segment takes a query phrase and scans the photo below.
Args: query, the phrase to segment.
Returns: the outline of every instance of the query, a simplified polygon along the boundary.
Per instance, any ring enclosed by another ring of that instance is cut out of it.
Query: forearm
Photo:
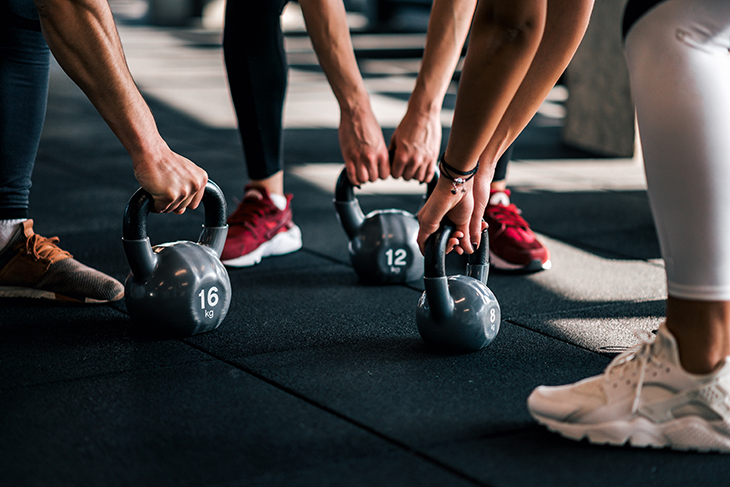
[[[120,41],[108,3],[104,0],[35,0],[39,12],[44,35],[56,59],[67,74],[83,90],[135,161],[167,148],[158,132],[152,115],[135,84],[128,69]]]
[[[547,11],[547,0],[526,0],[505,5],[497,1],[483,1],[478,4],[457,97],[451,133],[446,151],[446,158],[449,164],[460,170],[471,170],[476,164],[480,155],[489,142],[528,71],[538,49],[544,30]]]
[[[321,66],[338,101],[341,111],[348,114],[352,114],[364,109],[370,110],[369,97],[357,64],[346,18],[345,8],[342,0],[301,0],[300,3],[310,37]]]
[[[462,49],[468,33],[476,4],[476,0],[434,0],[430,16],[425,47],[421,65],[414,89],[408,103],[408,110],[425,115],[440,113],[442,104],[461,54]]]
[[[499,158],[516,139],[533,117],[572,59],[585,33],[590,17],[594,0],[549,0],[546,25],[542,41],[528,72],[481,156],[480,161],[494,165]]]

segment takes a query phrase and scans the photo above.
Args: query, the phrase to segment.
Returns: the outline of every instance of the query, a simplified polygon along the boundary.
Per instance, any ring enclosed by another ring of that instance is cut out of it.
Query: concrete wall
[[[635,142],[634,108],[630,95],[628,74],[621,41],[621,26],[623,10],[626,0],[596,0],[590,23],[584,39],[566,73],[566,82],[570,93],[566,106],[567,111],[563,137],[565,143],[601,155],[616,157],[630,157],[634,156]]]

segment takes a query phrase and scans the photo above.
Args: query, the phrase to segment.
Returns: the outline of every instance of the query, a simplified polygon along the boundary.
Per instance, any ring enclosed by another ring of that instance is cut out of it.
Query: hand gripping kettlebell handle
[[[438,230],[427,239],[425,253],[425,262],[424,277],[433,278],[446,277],[445,262],[446,250],[446,246],[450,237],[455,230],[455,225],[447,218],[445,218]],[[466,272],[467,276],[477,279],[487,284],[489,265],[489,242],[488,229],[483,230],[479,248],[473,253],[468,256],[468,260]]]
[[[157,263],[157,259],[152,249],[147,233],[147,218],[152,209],[153,198],[145,189],[139,188],[132,196],[125,210],[123,224],[123,245],[133,276],[137,282],[145,282],[153,273]],[[219,257],[221,254],[227,233],[227,206],[221,189],[210,179],[206,185],[202,201],[205,209],[205,222],[198,243],[212,248]]]
[[[455,230],[454,224],[449,220],[445,218],[438,230],[427,239],[425,251],[424,274],[424,285],[433,317],[437,320],[447,319],[454,313],[454,303],[448,288],[448,278],[446,274],[446,265],[445,261],[446,249],[449,239]],[[482,237],[479,248],[469,256],[466,270],[467,276],[479,280],[486,285],[488,276],[488,268],[489,246],[487,230],[482,231]]]
[[[343,169],[340,174],[336,183],[334,203],[338,217],[350,241],[358,235],[358,230],[362,225],[366,218],[356,197],[354,191],[355,186],[350,181],[346,169]],[[424,203],[433,192],[438,181],[439,175],[438,167],[436,167],[435,173],[432,179],[427,185],[427,190],[423,198]],[[389,153],[391,165],[394,153],[391,150]]]

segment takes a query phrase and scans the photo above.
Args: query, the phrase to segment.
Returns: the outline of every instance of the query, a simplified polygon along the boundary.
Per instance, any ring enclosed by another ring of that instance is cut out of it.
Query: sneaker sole
[[[258,264],[265,257],[283,255],[298,251],[302,246],[301,231],[299,227],[295,225],[291,229],[276,235],[270,240],[262,244],[257,248],[248,254],[232,259],[221,261],[225,266],[232,267],[249,267]]]
[[[550,259],[543,263],[543,262],[537,259],[532,261],[526,265],[519,265],[510,263],[502,259],[491,251],[490,252],[490,268],[501,271],[508,272],[523,272],[527,273],[532,272],[537,272],[543,270],[549,270],[552,266]]]
[[[118,301],[124,298],[124,293],[107,300],[100,300],[88,297],[82,298],[72,297],[48,291],[22,287],[0,286],[0,298],[22,298],[41,299],[88,304],[100,304]]]
[[[690,416],[659,424],[642,417],[635,418],[631,421],[617,421],[586,425],[565,423],[543,417],[530,411],[533,418],[549,430],[569,439],[579,441],[585,438],[592,444],[622,446],[628,443],[633,447],[668,448],[681,451],[715,452],[730,453],[730,425],[719,421],[715,422],[716,426],[709,422],[696,416]]]

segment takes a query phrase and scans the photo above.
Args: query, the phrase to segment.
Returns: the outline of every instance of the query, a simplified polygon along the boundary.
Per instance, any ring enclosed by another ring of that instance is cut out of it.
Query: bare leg
[[[284,182],[283,171],[279,171],[267,178],[258,180],[250,180],[249,183],[250,186],[258,187],[266,189],[270,194],[284,195]]]
[[[666,325],[677,340],[682,366],[689,372],[703,374],[713,371],[730,353],[730,301],[704,301],[688,300],[670,297],[667,301],[666,316]]]

